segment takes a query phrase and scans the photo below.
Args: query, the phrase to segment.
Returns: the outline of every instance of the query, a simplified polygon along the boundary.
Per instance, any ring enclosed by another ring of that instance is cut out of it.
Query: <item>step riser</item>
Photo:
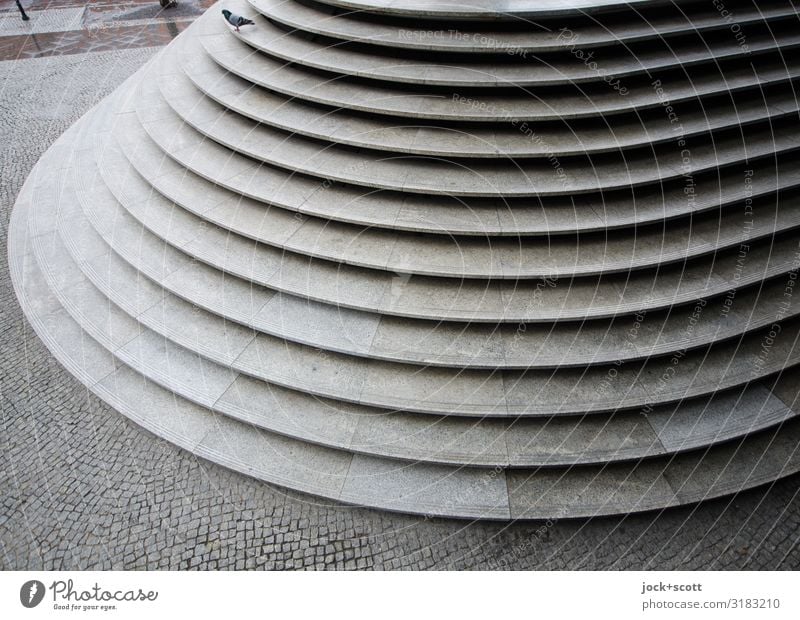
[[[312,41],[287,32],[262,17],[243,0],[232,4],[232,9],[257,23],[256,27],[233,31],[234,36],[254,49],[279,61],[297,63],[305,68],[364,79],[404,84],[459,88],[531,88],[602,83],[604,74],[568,51],[549,53],[545,59],[536,55],[517,64],[496,63],[474,64],[448,64],[446,58],[416,59],[396,54],[386,57],[373,53],[369,67],[363,65],[363,53],[349,49],[336,41]],[[789,53],[800,44],[791,28],[797,20],[792,17],[784,20],[775,18],[769,25],[752,25],[748,34],[748,43],[745,48],[731,37],[717,35],[719,40],[714,42],[693,39],[688,45],[680,45],[681,41],[674,41],[665,58],[662,50],[655,56],[651,46],[632,44],[633,50],[626,47],[617,50],[614,58],[604,58],[608,50],[599,50],[596,64],[621,81],[644,74],[648,76],[663,70],[671,70],[678,66],[685,70],[697,66],[716,65],[727,60],[773,52],[777,48]],[[781,32],[781,25],[788,26],[789,32]]]
[[[360,392],[357,386],[362,382],[367,386],[370,378],[360,361],[354,362],[348,357],[329,355],[330,359],[313,359],[318,355],[298,349],[296,353],[302,359],[306,358],[323,369],[323,373],[335,377],[338,372],[333,368],[351,368],[344,373],[356,379],[353,390],[340,391],[338,381],[326,385],[318,378],[316,383],[296,383],[306,378],[300,374],[269,374],[264,365],[264,361],[280,354],[281,343],[263,336],[258,347],[236,359],[231,365],[234,370],[282,386],[347,402],[360,403],[376,407],[396,408],[424,413],[463,415],[467,416],[528,415],[551,415],[553,410],[531,410],[526,406],[511,406],[509,393],[498,392],[490,394],[489,399],[497,403],[505,403],[507,410],[497,409],[454,399],[446,408],[432,403],[425,408],[413,401],[386,400],[382,391],[370,391],[365,387]],[[649,400],[638,400],[634,397],[620,401],[602,401],[598,403],[580,402],[574,406],[554,403],[550,405],[560,414],[572,414],[588,411],[599,411],[646,406]],[[735,386],[742,377],[720,378],[712,385],[691,388],[681,393],[681,397],[698,396],[717,390]],[[778,370],[787,363],[795,363],[800,360],[778,358],[770,364],[764,364],[760,370],[762,374],[752,374],[751,380],[766,376]],[[515,389],[542,393],[535,380],[530,386],[525,387],[529,382],[524,379],[520,385],[512,384]],[[426,389],[421,385],[414,389],[415,399],[422,401]],[[445,383],[431,391],[427,399],[446,387]],[[402,367],[398,366],[395,370],[386,369],[387,374],[395,376]],[[598,382],[608,372],[602,368],[598,373]],[[619,373],[621,388],[628,390],[624,381]],[[675,397],[666,394],[664,398],[666,402]],[[480,381],[493,381],[490,375]],[[504,379],[506,383],[514,380],[509,377]],[[447,381],[455,381],[455,375]]]

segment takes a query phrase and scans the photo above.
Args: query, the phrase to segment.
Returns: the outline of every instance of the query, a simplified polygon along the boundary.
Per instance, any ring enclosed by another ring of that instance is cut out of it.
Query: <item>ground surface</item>
[[[373,568],[722,569],[800,569],[800,475],[733,498],[659,513],[584,522],[505,524],[431,520],[320,503],[313,498],[271,487],[201,461],[133,425],[84,389],[54,360],[26,323],[13,293],[6,260],[6,231],[15,196],[37,159],[60,134],[178,32],[203,4],[187,2],[170,17],[156,2],[100,3],[80,16],[80,29],[27,35],[2,18],[15,14],[13,2],[0,3],[0,39],[0,375],[0,569]],[[45,12],[80,7],[74,0],[42,1],[24,3]],[[77,27],[74,13],[49,16],[50,27]]]

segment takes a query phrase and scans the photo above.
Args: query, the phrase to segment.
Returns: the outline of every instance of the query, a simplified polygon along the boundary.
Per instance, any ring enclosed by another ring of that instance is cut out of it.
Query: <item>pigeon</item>
[[[234,26],[238,33],[240,26],[251,25],[255,23],[251,20],[235,14],[228,10],[222,10],[222,13],[225,18],[227,22]]]

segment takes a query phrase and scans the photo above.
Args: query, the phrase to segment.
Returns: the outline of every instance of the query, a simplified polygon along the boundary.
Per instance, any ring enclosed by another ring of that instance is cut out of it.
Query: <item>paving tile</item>
[[[569,77],[590,82],[584,94],[567,87],[554,108],[554,89],[535,99],[495,88],[504,78],[547,84],[553,74],[545,65],[486,59],[450,71],[400,52],[390,68],[379,52],[368,59],[355,47],[321,53],[319,45],[268,24],[233,35],[214,11],[189,31],[195,45],[173,46],[59,140],[36,170],[13,225],[38,236],[28,246],[12,233],[12,269],[32,324],[69,371],[52,387],[63,392],[71,374],[130,419],[196,457],[268,483],[342,502],[431,516],[490,519],[559,519],[656,510],[749,489],[800,470],[793,448],[797,425],[786,381],[769,391],[770,375],[794,364],[798,321],[782,298],[796,266],[795,202],[772,203],[773,189],[795,187],[798,139],[792,132],[786,73],[770,59],[750,68],[726,60],[724,77],[711,60],[745,54],[734,41],[714,35],[715,46],[682,47],[686,76],[664,77],[664,89],[694,134],[690,162],[667,140],[662,97],[637,72],[671,64],[657,45],[641,51],[641,66],[631,67],[619,52],[606,62],[632,79],[624,97],[563,53],[553,65]],[[463,162],[405,157],[424,143],[434,156],[470,147],[470,141],[414,124],[478,120],[494,151],[529,139],[508,126],[525,117],[544,122],[544,141],[515,162],[492,155]],[[628,149],[652,129],[654,148],[615,154],[601,128],[578,139],[553,130],[559,117],[571,128],[616,118],[618,141]],[[43,38],[39,55],[68,54],[52,66],[74,66],[67,56],[93,40],[102,48],[108,34],[67,32]],[[727,319],[682,325],[699,298],[732,294],[736,300]],[[101,3],[112,33],[153,17],[145,7],[122,9]],[[797,39],[788,29],[772,39],[756,24],[750,38],[756,52],[795,48]],[[710,124],[704,124],[693,97],[715,98],[729,87],[741,105],[739,119],[717,97]],[[430,92],[426,84],[487,84],[480,101]],[[191,529],[216,539],[224,529],[216,506]],[[147,21],[139,45],[179,31],[177,23]],[[368,560],[333,544],[326,561],[364,569]],[[292,567],[312,544],[260,553]],[[262,122],[257,107],[294,98],[298,101]],[[752,227],[741,210],[753,193],[762,198]],[[645,317],[634,342],[624,332],[637,311]],[[27,385],[16,370],[8,398],[17,401]],[[387,126],[370,142],[357,134],[379,121]],[[325,80],[310,65],[361,79]],[[147,561],[124,548],[124,565],[141,568]],[[686,174],[703,190],[695,202],[687,198]],[[26,52],[25,43],[10,39],[0,49]],[[42,118],[59,113],[50,101],[39,112]],[[324,114],[325,105],[345,108],[337,117]],[[592,158],[575,157],[586,139]],[[216,548],[207,568],[226,558]],[[742,267],[738,242],[750,245]],[[407,80],[422,85],[413,91],[397,86]],[[778,152],[779,167],[761,175]],[[315,125],[289,137],[295,124]],[[749,182],[743,165],[760,169]],[[8,332],[25,335],[21,319]],[[756,301],[754,288],[772,280]],[[202,565],[190,552],[185,567]],[[620,229],[609,242],[604,228]],[[595,280],[598,271],[622,272]],[[113,459],[120,448],[97,453]],[[764,102],[752,91],[764,86]]]

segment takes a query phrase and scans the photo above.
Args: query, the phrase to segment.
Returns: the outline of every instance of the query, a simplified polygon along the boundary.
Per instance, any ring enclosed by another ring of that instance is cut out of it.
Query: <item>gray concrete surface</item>
[[[283,491],[205,463],[139,429],[91,395],[52,358],[24,320],[8,281],[5,241],[10,210],[21,184],[38,157],[74,120],[144,61],[147,54],[141,50],[0,63],[0,99],[3,111],[2,150],[0,154],[1,316],[3,369],[0,386],[2,421],[0,456],[0,569],[148,568],[300,568],[796,568],[799,564],[800,476],[734,498],[625,518],[522,524],[487,524],[409,517],[326,504],[304,495]]]

